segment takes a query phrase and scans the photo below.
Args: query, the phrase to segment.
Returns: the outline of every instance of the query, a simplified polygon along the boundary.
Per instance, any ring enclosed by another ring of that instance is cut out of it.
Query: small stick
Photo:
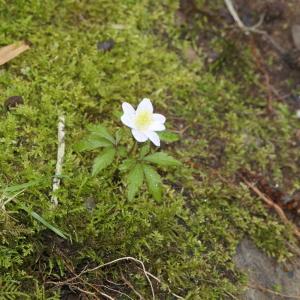
[[[232,0],[224,0],[228,10],[236,23],[237,23],[238,27],[247,34],[251,33],[250,32],[259,34],[269,41],[272,45],[281,55],[285,53],[285,50],[265,31],[258,29],[262,24],[264,19],[264,13],[260,18],[260,19],[256,25],[252,26],[246,26],[241,20],[238,14],[233,5]]]
[[[118,294],[126,297],[127,298],[131,300],[135,300],[128,295],[122,292],[107,286],[103,285],[100,286],[103,287],[114,292]]]
[[[262,24],[264,17],[264,15],[261,16],[260,19],[256,25],[249,27],[244,25],[234,7],[232,0],[224,0],[228,10],[235,21],[240,28],[247,33],[251,32],[258,32],[257,28]]]
[[[145,298],[137,291],[136,290],[133,285],[128,281],[130,280],[127,280],[123,274],[122,272],[121,275],[121,276],[123,280],[126,284],[127,286],[131,288],[134,293],[138,296],[140,300],[145,300]]]
[[[184,300],[184,298],[172,292],[168,286],[168,290],[170,294],[171,293],[176,299],[180,299]],[[161,284],[162,283],[160,279],[152,274],[148,272],[146,272],[149,276],[156,280],[157,282]]]
[[[53,193],[59,189],[60,185],[60,179],[62,172],[62,167],[64,158],[65,150],[65,118],[63,115],[59,116],[58,129],[58,144],[57,159],[55,175],[53,179],[53,190],[52,188]],[[51,201],[55,207],[58,205],[58,200],[57,196],[53,195],[51,198]]]
[[[94,268],[90,269],[88,269],[80,273],[79,276],[85,273],[92,272],[109,265],[114,264],[120,261],[133,261],[140,264],[142,266],[143,272],[150,286],[153,300],[155,299],[155,294],[153,286],[151,281],[148,275],[149,272],[147,272],[144,264],[142,261],[137,259],[133,257],[122,257],[117,259],[116,259],[107,263],[105,263]]]
[[[293,230],[294,235],[299,239],[300,239],[300,232],[298,228],[292,223],[289,221],[281,207],[279,206],[275,203],[268,197],[264,194],[256,187],[251,183],[248,181],[243,177],[242,178],[243,180],[248,187],[249,188],[254,192],[269,206],[274,209],[284,223],[292,228]]]

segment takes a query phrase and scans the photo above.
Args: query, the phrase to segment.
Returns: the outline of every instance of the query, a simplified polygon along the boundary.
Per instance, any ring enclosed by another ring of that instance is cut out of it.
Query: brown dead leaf
[[[0,48],[0,65],[2,65],[11,60],[30,48],[26,43],[22,41],[23,42],[19,42]]]

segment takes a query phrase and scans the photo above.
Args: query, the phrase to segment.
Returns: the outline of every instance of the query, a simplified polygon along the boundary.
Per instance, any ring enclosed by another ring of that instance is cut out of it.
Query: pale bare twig
[[[100,265],[94,268],[83,271],[79,274],[79,276],[86,273],[92,272],[115,263],[122,261],[133,261],[140,264],[142,267],[144,274],[146,278],[149,283],[151,290],[153,300],[155,299],[155,294],[153,286],[148,274],[150,272],[147,272],[144,263],[140,260],[139,260],[133,257],[123,257],[116,259],[107,263]]]
[[[65,150],[65,118],[63,115],[59,116],[58,129],[58,142],[57,159],[55,175],[53,179],[53,187],[52,189],[53,193],[59,189],[60,183],[60,179],[62,172],[62,167],[64,158]],[[58,205],[58,199],[56,195],[54,194],[51,198],[51,201],[55,207]]]
[[[77,290],[82,293],[87,294],[85,295],[95,296],[95,293],[91,292],[90,292],[79,287],[75,285],[72,285],[72,289],[73,287],[76,291]]]
[[[103,287],[116,293],[126,297],[132,300],[134,299],[132,298],[128,295],[127,294],[112,288],[105,285],[101,285],[101,287]]]
[[[121,276],[123,280],[132,290],[140,299],[140,300],[144,300],[144,298],[134,287],[129,280],[127,280],[123,274],[122,272],[121,275]]]
[[[231,0],[224,0],[227,7],[231,15],[237,24],[241,29],[247,33],[252,32],[250,31],[255,32],[259,31],[256,29],[259,28],[263,22],[264,16],[264,15],[261,16],[259,21],[258,22],[258,23],[253,26],[249,27],[244,25],[236,11],[233,4]]]
[[[182,299],[184,300],[184,298],[172,292],[168,286],[168,290],[170,294],[171,293],[174,297],[178,299]],[[148,275],[154,279],[159,283],[161,284],[162,283],[160,279],[152,274],[148,272],[147,273]]]
[[[114,299],[107,295],[94,287],[96,286],[91,284],[84,280],[81,276],[84,274],[92,272],[121,261],[133,261],[141,265],[142,267],[143,272],[150,286],[152,295],[152,299],[155,300],[155,294],[153,286],[151,281],[149,277],[151,275],[150,274],[155,277],[155,276],[148,272],[147,271],[143,262],[133,257],[122,257],[103,264],[91,269],[85,269],[78,274],[77,275],[72,272],[75,276],[73,277],[60,282],[47,281],[47,283],[54,284],[57,286],[61,286],[67,284],[73,285],[73,283],[71,283],[77,279],[88,285],[94,289],[103,296],[109,299]]]
[[[241,30],[247,34],[251,33],[250,32],[259,34],[269,41],[272,45],[280,54],[284,54],[285,50],[265,31],[258,29],[262,24],[264,19],[264,15],[261,16],[259,22],[253,26],[246,26],[241,20],[237,12],[234,7],[232,0],[224,0],[225,3],[228,10],[236,23]]]
[[[125,286],[125,284],[123,283],[117,283],[111,280],[107,279],[105,279],[107,282],[117,286]]]
[[[115,299],[103,292],[99,292],[100,294],[110,300],[115,300]]]

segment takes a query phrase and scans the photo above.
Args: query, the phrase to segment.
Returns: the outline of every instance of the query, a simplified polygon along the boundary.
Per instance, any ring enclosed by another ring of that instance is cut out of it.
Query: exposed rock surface
[[[237,267],[239,269],[247,274],[249,279],[249,285],[258,287],[256,288],[249,288],[240,299],[247,300],[268,300],[291,299],[294,297],[300,297],[300,258],[294,259],[292,264],[290,263],[279,264],[274,260],[261,251],[248,239],[244,239],[237,248],[237,252],[234,260]],[[267,289],[275,292],[276,293],[268,292]],[[285,297],[280,295],[286,295]]]

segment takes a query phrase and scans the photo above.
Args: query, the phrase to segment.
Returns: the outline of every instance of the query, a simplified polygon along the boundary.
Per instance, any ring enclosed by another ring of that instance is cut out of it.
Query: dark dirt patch
[[[233,1],[240,18],[246,26],[254,26],[263,14],[264,18],[259,30],[265,31],[274,43],[271,42],[262,35],[253,33],[247,35],[238,28],[229,12],[225,6],[218,7],[214,10],[207,11],[197,6],[195,0],[182,0],[180,8],[176,16],[178,25],[185,25],[187,28],[185,38],[193,33],[197,35],[196,44],[205,55],[207,66],[211,69],[217,72],[222,68],[226,68],[228,64],[231,66],[241,59],[240,53],[243,47],[250,47],[252,52],[252,58],[256,65],[257,70],[261,75],[261,82],[262,88],[267,96],[269,101],[268,105],[270,110],[272,101],[282,101],[289,104],[290,108],[294,110],[300,109],[300,97],[297,91],[300,87],[300,52],[293,38],[292,31],[295,25],[300,25],[300,8],[299,1],[295,0],[288,1],[280,0],[255,1],[237,0]],[[228,46],[219,52],[212,45],[215,39],[224,39]],[[206,21],[209,25],[203,31],[195,23],[200,20]],[[243,73],[241,69],[236,79]],[[249,90],[250,95],[253,90]]]
[[[300,21],[300,10],[299,1],[286,1],[280,0],[258,1],[235,0],[237,10],[244,24],[248,26],[252,26],[257,23],[261,15],[264,15],[264,20],[259,29],[265,31],[271,38],[274,41],[275,45],[261,35],[257,34],[251,34],[247,37],[244,37],[245,41],[252,49],[254,61],[256,62],[258,71],[262,74],[263,82],[266,88],[266,91],[272,101],[283,101],[288,103],[292,110],[300,109],[300,103],[299,96],[297,92],[300,86],[300,52],[297,48],[292,36],[292,30],[294,25],[299,25]]]

